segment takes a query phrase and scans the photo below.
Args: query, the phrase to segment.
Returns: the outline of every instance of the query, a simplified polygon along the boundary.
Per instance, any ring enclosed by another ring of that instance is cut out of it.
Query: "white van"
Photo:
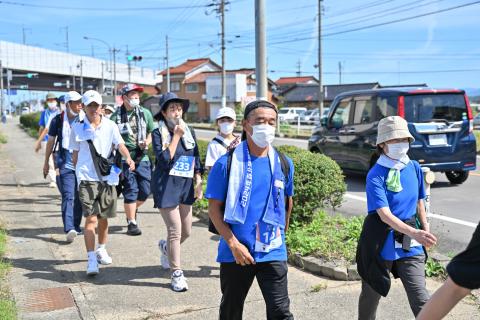
[[[279,110],[278,120],[281,122],[295,123],[297,120],[298,122],[298,117],[301,117],[307,110],[306,108],[300,107],[286,107],[288,108],[283,108]]]

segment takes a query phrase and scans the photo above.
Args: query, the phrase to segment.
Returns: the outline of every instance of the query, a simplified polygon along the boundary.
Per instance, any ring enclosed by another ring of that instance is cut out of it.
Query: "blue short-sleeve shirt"
[[[368,214],[376,214],[377,209],[385,207],[389,207],[392,213],[403,222],[416,214],[418,200],[424,199],[425,195],[423,173],[417,161],[410,161],[406,167],[400,171],[400,179],[403,190],[399,192],[389,191],[386,186],[386,180],[390,169],[378,164],[374,165],[367,175],[366,186]],[[395,241],[392,229],[388,235],[381,253],[381,257],[385,260],[391,261],[422,254],[424,249],[420,246],[411,248],[410,251],[405,251],[401,248],[395,248]]]
[[[279,248],[274,249],[267,253],[259,252],[254,252],[256,236],[256,225],[261,218],[267,204],[272,175],[268,157],[257,157],[251,156],[253,176],[251,195],[247,212],[247,216],[244,224],[229,224],[230,228],[237,239],[248,248],[250,253],[256,262],[283,261],[287,261],[287,252],[285,242],[285,233],[281,228],[282,244]],[[221,157],[216,161],[209,174],[205,197],[209,199],[214,199],[222,202],[226,202],[228,185],[227,168],[227,162],[228,154]],[[218,250],[217,262],[223,263],[231,262],[235,262],[233,254],[225,241],[221,237]],[[287,158],[290,167],[289,174],[285,188],[285,196],[293,196],[294,191],[293,184],[294,167],[291,159]]]

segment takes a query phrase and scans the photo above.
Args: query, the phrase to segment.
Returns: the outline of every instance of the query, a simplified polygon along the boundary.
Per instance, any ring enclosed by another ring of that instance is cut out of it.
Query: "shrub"
[[[36,113],[32,113],[21,115],[20,118],[20,122],[21,124],[24,128],[33,129],[37,131],[38,131],[39,127],[38,123],[39,121],[41,112],[34,112]]]
[[[342,171],[336,162],[324,155],[314,153],[292,146],[281,146],[277,149],[291,158],[295,166],[294,179],[294,207],[292,213],[292,222],[303,223],[307,223],[313,220],[316,210],[324,206],[337,207],[341,204],[346,188]]]

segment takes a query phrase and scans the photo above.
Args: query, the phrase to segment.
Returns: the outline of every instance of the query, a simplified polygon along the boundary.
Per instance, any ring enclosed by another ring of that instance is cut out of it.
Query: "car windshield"
[[[314,110],[309,110],[303,113],[304,116],[309,116],[313,114],[314,112]]]
[[[279,112],[279,114],[284,114],[288,113],[289,109],[280,109]]]
[[[297,110],[296,113],[301,116],[305,115],[306,111],[302,110]]]
[[[410,122],[415,122],[419,123],[424,122],[444,122],[461,121],[467,118],[467,109],[464,96],[465,95],[453,93],[451,94],[418,94],[405,96],[405,119]]]

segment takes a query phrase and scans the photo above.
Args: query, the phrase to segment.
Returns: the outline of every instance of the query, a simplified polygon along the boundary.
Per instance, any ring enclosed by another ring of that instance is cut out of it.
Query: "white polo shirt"
[[[75,151],[78,151],[78,158],[76,166],[76,174],[78,182],[83,181],[101,181],[98,176],[95,169],[87,140],[91,139],[97,152],[105,158],[109,157],[113,149],[117,149],[119,144],[125,143],[121,136],[117,124],[103,116],[100,124],[96,129],[92,128],[86,116],[82,122],[77,122],[73,124],[70,139],[70,148]],[[109,176],[102,177],[102,180],[107,182],[110,185],[117,185],[119,182],[119,173],[112,171]]]

